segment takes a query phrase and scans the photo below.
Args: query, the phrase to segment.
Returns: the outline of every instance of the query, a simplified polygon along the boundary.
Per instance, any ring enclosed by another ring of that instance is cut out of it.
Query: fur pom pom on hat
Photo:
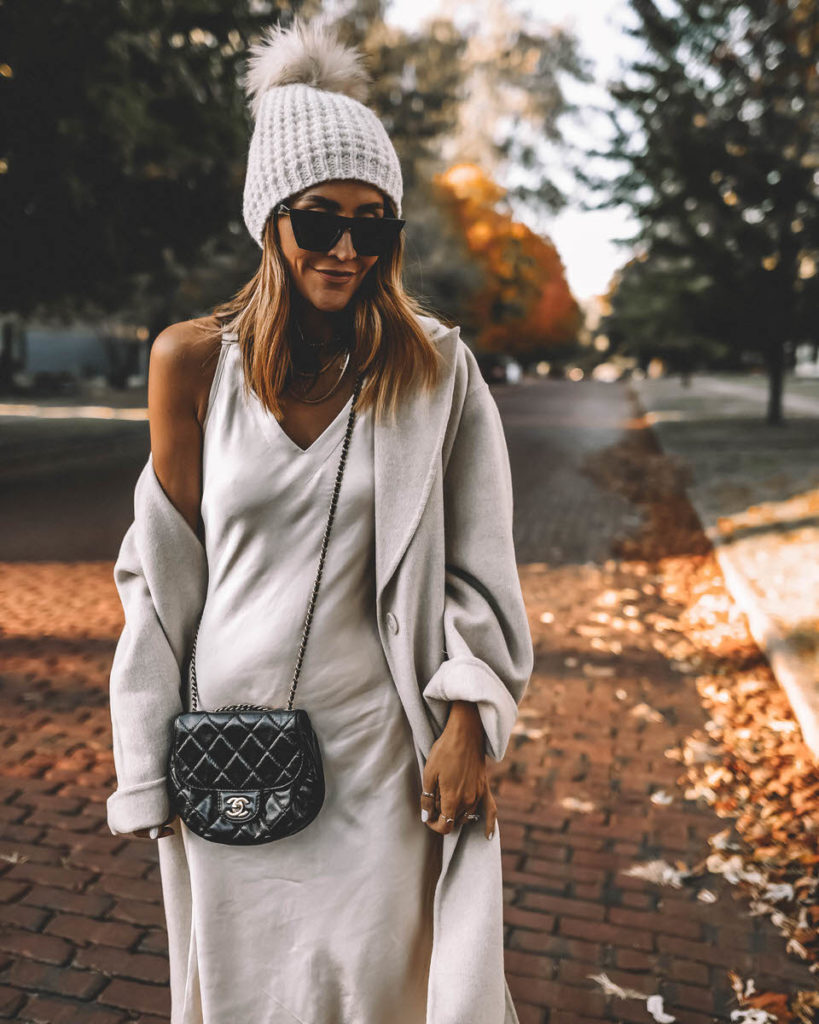
[[[252,47],[243,85],[255,123],[249,149],[242,212],[250,234],[262,248],[264,227],[273,208],[280,202],[312,185],[331,180],[360,180],[381,189],[394,203],[400,218],[403,184],[399,159],[381,121],[366,104],[370,79],[360,52],[340,42],[332,28],[319,19],[308,23],[296,18],[290,28],[272,25]]]
[[[344,94],[365,104],[368,97],[370,76],[363,65],[361,54],[340,43],[330,29],[320,22],[304,23],[297,20],[289,31],[278,25],[270,27],[264,32],[262,41],[253,45],[244,84],[254,118],[258,117],[263,94],[270,88],[293,84],[306,84],[315,88]]]

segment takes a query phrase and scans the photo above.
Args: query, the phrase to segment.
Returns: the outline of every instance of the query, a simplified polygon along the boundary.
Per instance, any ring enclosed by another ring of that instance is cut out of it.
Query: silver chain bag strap
[[[306,710],[292,706],[307,643],[355,417],[355,407],[363,379],[357,375],[314,584],[308,606],[286,708],[272,708],[247,704],[228,705],[212,711],[199,710],[195,663],[197,629],[189,662],[190,710],[174,717],[167,777],[171,808],[192,832],[209,841],[229,845],[259,845],[300,832],[316,818],[326,796],[320,745]]]

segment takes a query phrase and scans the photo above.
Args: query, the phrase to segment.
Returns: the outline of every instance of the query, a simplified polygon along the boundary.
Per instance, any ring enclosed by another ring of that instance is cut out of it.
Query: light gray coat
[[[445,723],[449,703],[457,698],[477,703],[486,738],[486,753],[496,761],[503,758],[533,666],[533,646],[517,571],[512,536],[513,495],[505,437],[496,403],[457,327],[450,329],[426,316],[421,323],[444,357],[444,372],[435,390],[418,389],[400,405],[395,422],[374,426],[376,612],[383,649],[412,730],[420,774],[432,745]],[[110,698],[118,788],[107,801],[110,831],[120,833],[158,824],[169,816],[165,779],[172,716],[182,711],[180,677],[205,599],[208,571],[204,547],[160,486],[150,455],[135,488],[135,518],[124,538],[113,573],[127,619],[116,650],[110,677]],[[500,826],[488,842],[480,823],[462,825],[443,838],[442,867],[434,898],[434,939],[428,991],[427,1024],[517,1024],[503,969]],[[174,836],[159,843],[167,859],[180,859]],[[169,934],[184,931],[184,922],[169,922]]]

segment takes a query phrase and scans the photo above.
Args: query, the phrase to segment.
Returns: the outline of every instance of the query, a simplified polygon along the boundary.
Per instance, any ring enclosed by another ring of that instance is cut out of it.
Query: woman
[[[517,1020],[503,975],[500,861],[495,804],[486,778],[486,755],[501,759],[532,667],[531,639],[513,557],[509,465],[497,409],[459,332],[424,314],[402,289],[401,176],[398,158],[381,123],[362,102],[367,82],[357,53],[340,45],[325,27],[296,21],[290,30],[273,29],[255,49],[247,81],[255,118],[244,196],[244,220],[263,252],[259,272],[210,318],[170,326],[154,341],[149,378],[151,454],[135,491],[135,520],[124,540],[114,573],[127,618],[111,672],[111,705],[118,787],[107,803],[113,833],[157,838],[169,939],[173,1024],[466,1024],[512,1024]],[[362,380],[342,484],[295,704],[307,709],[321,743],[328,792],[318,817],[302,832],[259,847],[224,846],[200,839],[170,814],[165,781],[170,721],[188,699],[178,682],[195,629],[199,705],[207,709],[238,702],[282,707],[293,667],[357,374]]]

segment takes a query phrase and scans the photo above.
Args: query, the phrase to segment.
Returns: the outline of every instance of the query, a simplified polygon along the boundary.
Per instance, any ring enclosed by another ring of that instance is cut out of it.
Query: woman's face
[[[337,313],[345,308],[369,271],[378,260],[379,256],[359,256],[353,247],[350,233],[346,231],[333,249],[325,253],[308,251],[300,248],[295,240],[289,216],[281,213],[277,215],[280,244],[294,284],[301,296],[319,310]],[[373,186],[355,181],[333,181],[310,187],[286,203],[290,208],[326,211],[349,217],[384,217],[386,210],[382,193]],[[321,271],[333,271],[337,274],[326,274]]]

